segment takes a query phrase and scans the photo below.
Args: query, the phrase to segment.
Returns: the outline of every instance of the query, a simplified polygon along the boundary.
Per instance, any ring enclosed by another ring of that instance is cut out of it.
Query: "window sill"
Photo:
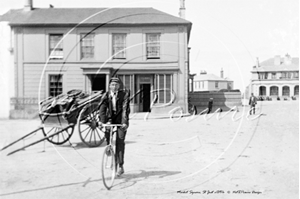
[[[150,60],[160,60],[162,58],[158,57],[148,57],[145,59]]]
[[[121,60],[122,61],[127,59],[125,58],[112,58],[112,60]]]
[[[65,60],[63,59],[51,58],[47,59],[50,61],[48,62],[61,62]]]
[[[96,61],[95,58],[82,58],[79,60],[84,62],[87,61],[87,62],[90,61],[91,62],[92,61]]]

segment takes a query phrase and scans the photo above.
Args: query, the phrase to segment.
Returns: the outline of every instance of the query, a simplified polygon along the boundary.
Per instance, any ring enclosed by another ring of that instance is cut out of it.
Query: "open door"
[[[152,111],[150,109],[151,100],[150,99],[151,93],[150,95],[151,84],[140,84],[140,88],[141,92],[140,97],[140,103],[143,105],[139,106],[142,108],[141,112],[148,112]]]

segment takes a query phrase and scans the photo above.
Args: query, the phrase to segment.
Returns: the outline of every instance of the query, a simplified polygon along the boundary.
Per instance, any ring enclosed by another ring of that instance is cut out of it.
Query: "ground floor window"
[[[170,74],[157,74],[155,77],[155,87],[156,93],[158,97],[158,103],[166,103],[170,102],[171,98],[172,91],[173,87],[173,76]]]
[[[120,89],[125,90],[130,92],[130,96],[134,96],[135,95],[134,90],[134,86],[136,81],[135,80],[134,75],[117,75],[117,76],[120,80],[121,82]],[[134,102],[132,99],[130,103],[134,103]]]
[[[259,89],[259,95],[261,96],[265,96],[266,94],[266,87],[264,86],[260,86]]]
[[[288,86],[284,86],[283,89],[283,93],[282,91],[283,96],[289,96],[290,94],[290,90]]]
[[[273,96],[278,96],[278,87],[277,86],[273,86],[271,87],[270,88],[270,95]]]
[[[294,87],[294,95],[299,95],[299,85],[298,85]]]
[[[63,89],[63,85],[62,76],[61,74],[57,74],[55,75],[49,75],[49,96],[50,96],[54,97],[59,95],[62,94]]]

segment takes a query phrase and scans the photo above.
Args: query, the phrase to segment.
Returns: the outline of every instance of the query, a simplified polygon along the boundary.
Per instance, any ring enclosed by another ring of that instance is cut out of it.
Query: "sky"
[[[191,21],[192,27],[189,45],[191,49],[190,58],[190,72],[199,75],[201,70],[205,70],[209,73],[219,75],[222,68],[224,72],[224,76],[234,81],[234,88],[239,89],[243,92],[250,81],[252,68],[256,63],[257,57],[260,62],[272,58],[277,55],[283,56],[287,53],[293,57],[299,57],[299,0],[190,0],[185,0],[186,16],[186,20]],[[80,7],[152,7],[178,17],[180,0],[108,0],[33,0],[33,7],[48,8],[50,4],[57,8]],[[23,7],[25,0],[0,0],[0,16],[11,9],[19,9]]]

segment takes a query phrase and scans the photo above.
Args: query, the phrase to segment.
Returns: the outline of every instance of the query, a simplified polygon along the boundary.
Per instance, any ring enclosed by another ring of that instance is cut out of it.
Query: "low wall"
[[[208,102],[210,98],[213,98],[213,106],[212,111],[214,111],[218,109],[218,108],[222,108],[223,112],[229,110],[235,106],[242,106],[242,99],[241,92],[197,92],[189,93],[190,103],[196,106],[198,113],[207,108],[208,106]]]
[[[9,118],[12,119],[31,119],[38,118],[38,99],[36,98],[11,98],[10,101],[10,109]]]

